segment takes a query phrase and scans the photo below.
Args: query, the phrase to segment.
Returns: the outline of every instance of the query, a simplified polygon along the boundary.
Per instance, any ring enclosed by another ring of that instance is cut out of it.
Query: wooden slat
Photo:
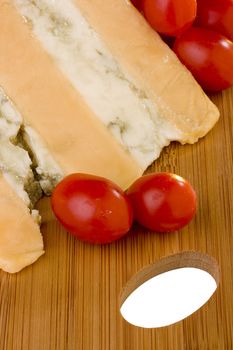
[[[174,143],[164,150],[159,160],[151,167],[150,171],[172,171],[189,179],[198,193],[198,211],[196,217],[188,227],[174,234],[156,234],[146,231],[135,225],[130,235],[114,244],[103,246],[92,246],[74,239],[63,230],[53,217],[48,199],[42,200],[39,205],[43,218],[42,229],[45,241],[46,253],[36,264],[13,276],[0,271],[0,350],[7,350],[140,350],[207,350],[223,350],[232,349],[233,343],[233,221],[232,217],[233,209],[233,125],[233,89],[211,97],[221,110],[221,119],[213,130],[203,139],[196,144],[183,146]],[[134,273],[163,256],[186,250],[197,250],[212,255],[220,263],[221,273],[220,285],[215,295],[204,307],[186,320],[165,328],[148,330],[137,328],[126,323],[121,317],[119,311],[119,296],[123,287]]]

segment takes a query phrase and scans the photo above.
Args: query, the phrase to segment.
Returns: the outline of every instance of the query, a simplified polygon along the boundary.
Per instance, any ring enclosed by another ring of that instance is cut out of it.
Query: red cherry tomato
[[[121,237],[127,233],[131,227],[133,218],[132,211],[128,198],[120,188],[112,182],[104,178],[85,174],[72,174],[63,179],[56,187],[53,191],[51,201],[53,210],[56,216],[63,226],[71,233],[79,239],[93,243],[109,243]]]
[[[149,229],[159,232],[170,232],[181,228],[188,224],[193,217],[196,211],[196,195],[191,185],[184,179],[178,175],[167,173],[158,173],[143,176],[133,183],[127,192],[128,195],[133,207],[135,220]]]
[[[205,90],[212,91],[219,91],[230,87],[233,83],[233,43],[220,34],[203,28],[190,28],[182,35],[176,39],[173,49],[180,59],[192,73],[196,79]]]
[[[217,31],[233,41],[233,0],[199,0],[197,8],[197,15],[196,22],[197,26],[209,28],[211,30]]]
[[[193,22],[196,16],[196,11],[197,7],[196,0],[142,0],[142,7],[145,17],[149,23],[154,29],[160,33],[168,35],[175,36],[179,35],[187,29]]]

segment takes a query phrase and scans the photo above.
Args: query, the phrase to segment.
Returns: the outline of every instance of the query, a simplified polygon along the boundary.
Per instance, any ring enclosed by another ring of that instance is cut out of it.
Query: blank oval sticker
[[[150,278],[136,288],[124,299],[120,309],[122,315],[125,320],[134,325],[145,328],[156,328],[170,325],[182,320],[192,314],[206,303],[216,290],[218,282],[211,273],[207,271],[205,264],[201,263],[200,265],[204,265],[205,269],[191,266],[191,267],[186,266],[177,268],[172,267],[172,269],[155,275],[154,277]],[[187,259],[184,265],[188,265]],[[192,260],[191,265],[195,265]]]

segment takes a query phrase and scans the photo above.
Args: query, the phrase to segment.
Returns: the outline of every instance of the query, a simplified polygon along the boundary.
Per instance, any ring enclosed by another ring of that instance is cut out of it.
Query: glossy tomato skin
[[[197,5],[198,3],[197,10],[197,15],[195,23],[196,25],[201,27],[205,27],[218,32],[222,34],[232,41],[233,41],[233,0],[198,0]]]
[[[105,243],[109,243],[125,235],[130,229],[133,219],[133,215],[132,208],[128,199],[124,193],[117,185],[110,181],[101,177],[87,174],[72,174],[66,177],[57,185],[52,194],[51,200],[52,208],[56,217],[66,229],[76,237],[87,242],[100,244]]]
[[[233,43],[219,33],[202,28],[196,28],[194,27],[189,29],[182,35],[176,39],[173,49],[180,59],[192,73],[196,79],[205,90],[210,91],[220,91],[233,85]]]
[[[157,173],[143,176],[137,180],[132,184],[127,192],[128,195],[133,207],[135,220],[148,229],[158,232],[171,232],[179,229],[188,224],[195,214],[196,210],[196,195],[191,185],[183,178],[174,174],[166,173]]]
[[[194,20],[195,20],[197,8],[196,0],[142,0],[142,7],[144,15],[147,20],[152,27],[158,32],[162,34],[174,36],[180,35],[182,33],[189,27],[190,27]]]

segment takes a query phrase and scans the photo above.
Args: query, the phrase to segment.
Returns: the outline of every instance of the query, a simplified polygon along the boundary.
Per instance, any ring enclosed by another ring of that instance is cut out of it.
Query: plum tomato
[[[52,194],[51,203],[54,214],[63,226],[67,230],[76,237],[82,240],[97,244],[109,243],[120,238],[129,231],[133,220],[133,212],[129,201],[125,193],[114,183],[104,178],[87,174],[76,173],[65,177],[55,188]]]
[[[158,232],[171,232],[179,229],[188,224],[193,217],[196,211],[196,194],[189,182],[183,178],[175,174],[167,173],[155,173],[151,174],[145,175],[135,181],[130,187],[127,192],[133,208],[135,220],[148,229]]]
[[[220,91],[233,85],[233,43],[221,34],[204,28],[196,28],[194,27],[189,29],[183,34],[177,38],[174,44],[173,49],[181,61],[192,73],[201,86],[208,91]]]
[[[191,26],[196,17],[197,5],[196,0],[142,0],[142,9],[145,17],[150,25],[158,32],[162,34],[174,36],[180,35],[182,33],[190,26]]]
[[[205,27],[218,32],[222,34],[232,41],[233,41],[233,0],[197,0],[197,15],[195,23],[196,25],[201,27]]]

